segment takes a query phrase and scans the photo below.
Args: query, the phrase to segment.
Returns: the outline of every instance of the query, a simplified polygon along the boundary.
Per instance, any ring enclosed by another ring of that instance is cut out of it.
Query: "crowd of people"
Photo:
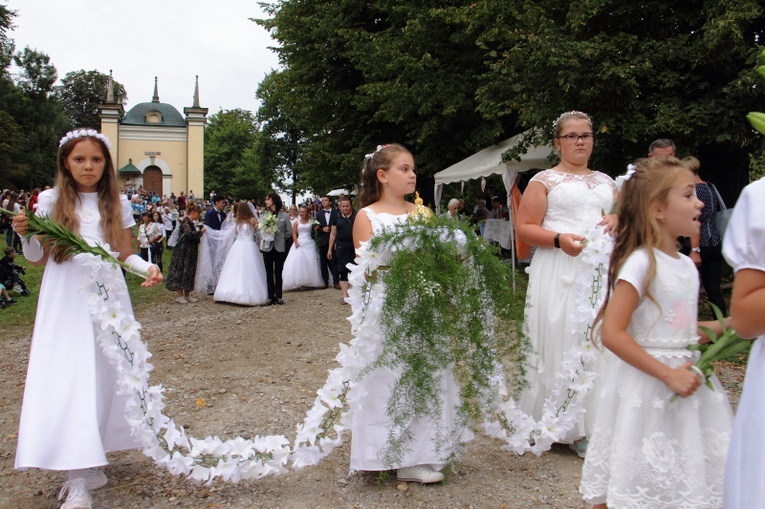
[[[727,232],[714,229],[715,193],[711,184],[700,180],[698,159],[676,159],[671,141],[659,140],[650,146],[649,156],[631,165],[620,190],[609,176],[589,168],[595,138],[592,120],[584,112],[564,112],[554,123],[553,138],[561,163],[535,175],[524,192],[517,218],[517,236],[537,248],[531,263],[525,313],[526,331],[532,346],[529,384],[518,405],[538,420],[565,352],[576,342],[570,322],[575,303],[574,276],[586,268],[580,261],[585,231],[598,224],[616,239],[608,270],[608,291],[593,325],[593,341],[612,352],[608,362],[601,364],[584,416],[562,441],[584,460],[580,491],[593,508],[652,507],[745,508],[765,506],[765,464],[761,458],[765,409],[758,397],[765,384],[762,341],[754,342],[742,398],[735,421],[723,387],[712,375],[709,389],[691,368],[694,358],[688,344],[710,341],[706,331],[721,332],[719,322],[698,322],[699,278],[712,301],[727,312],[718,290],[722,255],[737,273],[728,321],[746,339],[764,335],[763,302],[765,272],[762,180],[743,191]],[[388,227],[406,221],[415,206],[405,198],[416,188],[414,155],[399,144],[382,145],[364,158],[358,213],[346,196],[333,205],[331,197],[285,209],[279,194],[269,194],[260,204],[212,194],[207,202],[190,195],[159,197],[141,190],[120,196],[105,135],[80,131],[61,140],[55,188],[26,196],[24,203],[94,242],[108,242],[128,266],[148,274],[144,287],[165,282],[180,304],[196,303],[193,292],[207,292],[217,301],[249,305],[284,305],[283,292],[301,288],[338,288],[346,299],[355,249]],[[116,369],[98,352],[87,301],[72,289],[82,268],[62,248],[19,239],[25,259],[35,266],[50,260],[41,286],[18,436],[16,467],[66,470],[69,478],[61,492],[65,509],[92,507],[90,492],[105,485],[106,452],[138,447],[124,419],[125,395],[116,388]],[[442,482],[444,461],[453,453],[433,435],[435,429],[446,429],[462,443],[473,437],[470,429],[452,429],[459,400],[458,379],[448,370],[442,374],[439,414],[394,425],[387,406],[400,371],[379,365],[364,372],[347,404],[351,407],[351,471],[395,470],[398,480],[425,483]],[[6,256],[19,277],[12,244],[24,235],[28,225],[18,193],[8,193],[6,204],[21,213],[11,220]],[[502,199],[491,196],[492,212],[481,197],[469,218],[479,229],[483,219],[508,217]],[[410,435],[412,445],[390,465],[381,455],[392,432]],[[450,199],[445,216],[468,219],[463,201]],[[165,279],[162,271],[161,256],[165,247],[173,250]],[[687,239],[688,257],[681,253],[677,239]],[[132,244],[137,219],[138,256]],[[378,340],[384,342],[386,331],[381,327]],[[122,307],[131,313],[127,297]]]

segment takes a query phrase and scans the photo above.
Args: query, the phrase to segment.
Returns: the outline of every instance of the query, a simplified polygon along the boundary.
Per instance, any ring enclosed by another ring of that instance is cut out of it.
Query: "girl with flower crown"
[[[616,357],[601,367],[601,388],[597,395],[596,409],[580,486],[583,497],[597,509],[648,507],[656,509],[717,509],[722,507],[723,474],[732,421],[732,413],[724,390],[715,376],[709,378],[714,390],[702,385],[702,380],[693,370],[694,353],[686,347],[692,343],[708,340],[697,325],[699,279],[693,261],[678,252],[677,237],[698,235],[703,202],[696,198],[693,174],[674,156],[639,160],[626,178],[618,201],[619,224],[609,266],[607,295],[594,323],[596,335]],[[702,324],[720,335],[722,327],[717,321]]]
[[[92,500],[89,492],[106,484],[106,476],[97,468],[107,464],[106,453],[139,447],[139,443],[133,438],[125,414],[126,396],[117,392],[117,371],[98,346],[85,292],[78,291],[90,270],[70,257],[62,246],[41,245],[35,237],[22,242],[23,253],[30,263],[37,266],[47,262],[40,291],[20,420],[15,467],[19,469],[37,468],[68,471],[68,478],[58,498],[66,497],[63,509],[91,508]],[[129,201],[119,194],[108,138],[94,130],[79,129],[68,133],[61,141],[57,157],[58,169],[54,188],[39,194],[37,214],[44,215],[82,237],[90,244],[106,245],[131,267],[150,274],[143,286],[158,285],[163,279],[160,269],[132,253],[132,228],[135,223]],[[115,266],[115,279],[109,283],[121,287],[112,292],[120,301],[124,312],[133,313],[123,276]],[[13,219],[13,230],[22,237],[28,228],[26,216],[22,213]]]
[[[387,411],[392,388],[400,377],[401,370],[379,367],[365,374],[350,393],[349,402],[352,416],[351,471],[381,471],[396,468],[398,480],[426,483],[438,483],[445,477],[439,470],[444,467],[444,460],[460,446],[442,437],[456,437],[457,441],[466,441],[472,437],[471,431],[457,429],[456,407],[460,405],[459,388],[452,373],[443,373],[438,422],[416,417],[405,426],[394,429],[393,420]],[[411,153],[400,144],[378,146],[375,152],[366,156],[362,171],[360,201],[362,208],[358,211],[353,228],[353,240],[356,248],[389,226],[407,221],[415,205],[404,198],[415,191],[416,180],[414,160]],[[406,450],[396,457],[396,464],[390,464],[385,455],[390,437],[408,434],[412,439],[406,443]],[[360,313],[357,302],[352,302],[354,313]],[[382,349],[383,333],[381,329],[379,349]],[[383,306],[379,301],[369,306]]]
[[[576,345],[581,335],[572,328],[572,313],[577,309],[575,281],[579,271],[592,269],[578,257],[583,249],[584,234],[596,225],[603,224],[606,232],[613,228],[616,223],[615,215],[602,215],[612,210],[616,195],[615,183],[608,175],[589,169],[588,162],[594,147],[593,122],[587,114],[576,110],[561,114],[553,125],[554,144],[560,156],[560,163],[553,168],[540,172],[532,178],[522,197],[517,218],[517,235],[520,240],[537,247],[530,265],[524,327],[532,349],[527,370],[528,388],[521,394],[519,407],[538,422],[543,417],[546,400],[554,390],[567,352]],[[576,454],[583,458],[586,452],[589,419],[592,410],[589,397],[585,400],[586,416],[579,420],[561,441],[570,444]]]

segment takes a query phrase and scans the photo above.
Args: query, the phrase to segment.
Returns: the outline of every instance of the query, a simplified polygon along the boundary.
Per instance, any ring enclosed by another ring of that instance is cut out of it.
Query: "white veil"
[[[220,230],[206,229],[200,240],[198,261],[194,291],[203,294],[210,294],[214,293],[224,263],[229,250],[236,237],[236,222],[230,213],[223,222]]]

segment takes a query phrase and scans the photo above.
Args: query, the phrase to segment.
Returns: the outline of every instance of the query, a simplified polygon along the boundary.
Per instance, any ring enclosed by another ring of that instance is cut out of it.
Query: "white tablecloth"
[[[498,219],[488,219],[485,223],[485,227],[483,236],[485,240],[496,242],[503,248],[508,250],[512,250],[512,234],[513,234],[511,221]]]

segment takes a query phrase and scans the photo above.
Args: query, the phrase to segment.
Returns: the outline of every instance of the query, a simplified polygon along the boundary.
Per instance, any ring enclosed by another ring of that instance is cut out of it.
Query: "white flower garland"
[[[354,402],[366,396],[352,390],[362,370],[375,361],[382,351],[384,339],[380,322],[385,288],[367,281],[367,276],[388,263],[396,248],[388,246],[376,251],[368,249],[368,243],[363,243],[358,250],[357,266],[349,273],[349,299],[354,313],[349,317],[354,337],[348,344],[341,344],[336,359],[341,367],[330,370],[329,375],[302,423],[297,426],[297,434],[293,444],[283,435],[257,436],[253,439],[236,438],[224,441],[215,435],[200,439],[187,436],[163,411],[163,386],[149,386],[149,375],[153,367],[148,361],[151,355],[140,336],[141,325],[123,307],[118,297],[127,297],[127,287],[118,268],[91,254],[78,254],[73,259],[84,268],[81,289],[86,297],[97,334],[97,339],[104,353],[116,366],[121,393],[129,396],[125,414],[134,435],[143,443],[143,452],[174,475],[185,475],[200,481],[211,482],[217,478],[232,482],[286,473],[289,461],[295,469],[315,465],[342,443],[343,432],[348,429]],[[591,388],[596,375],[597,352],[590,343],[587,334],[603,295],[602,280],[612,244],[610,237],[597,230],[591,230],[586,237],[587,244],[581,255],[582,261],[593,267],[594,273],[578,275],[577,288],[591,288],[586,301],[577,311],[575,325],[584,340],[565,355],[557,389],[546,401],[544,418],[538,423],[520,411],[511,399],[503,402],[498,410],[499,420],[483,424],[488,434],[506,441],[504,448],[520,454],[528,450],[540,454],[570,429],[583,413],[581,402]],[[502,395],[507,396],[500,365],[495,381]]]
[[[69,141],[76,138],[85,137],[93,137],[99,139],[106,145],[107,149],[111,149],[111,144],[109,138],[105,135],[99,132],[94,129],[81,129],[77,130],[74,130],[67,133],[60,139],[59,148]]]
[[[592,324],[605,296],[605,285],[610,254],[613,248],[613,239],[599,227],[593,227],[585,235],[585,246],[580,255],[581,270],[577,273],[574,285],[578,290],[576,300],[579,305],[571,316],[573,331],[581,336],[581,341],[564,354],[555,388],[545,401],[542,418],[538,421],[521,411],[513,399],[509,398],[501,404],[497,412],[497,420],[484,422],[484,429],[488,435],[505,441],[504,449],[520,454],[529,451],[539,455],[550,449],[553,443],[561,440],[581,420],[585,410],[583,404],[585,398],[593,386],[598,374],[597,369],[600,353],[590,341],[590,332]],[[502,395],[507,396],[506,388],[501,387]]]

